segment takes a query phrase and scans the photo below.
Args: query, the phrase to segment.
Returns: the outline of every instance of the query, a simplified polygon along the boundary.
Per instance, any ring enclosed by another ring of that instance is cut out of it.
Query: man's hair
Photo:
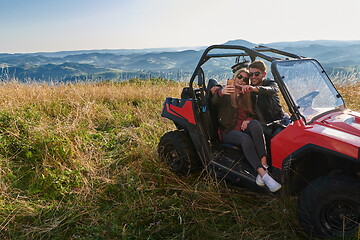
[[[256,60],[254,61],[249,65],[249,69],[252,68],[256,68],[262,71],[263,72],[267,71],[266,70],[266,66],[264,62],[260,60]]]

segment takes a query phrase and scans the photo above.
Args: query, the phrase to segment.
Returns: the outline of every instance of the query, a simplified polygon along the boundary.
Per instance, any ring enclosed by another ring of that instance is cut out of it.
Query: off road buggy
[[[320,237],[345,236],[357,236],[359,230],[360,210],[360,114],[346,108],[343,99],[334,86],[324,69],[317,60],[300,56],[287,52],[263,46],[251,48],[227,45],[213,45],[205,50],[189,82],[189,86],[184,88],[180,98],[166,98],[163,107],[162,116],[171,120],[175,123],[177,130],[168,132],[162,136],[158,148],[160,158],[166,162],[175,173],[188,174],[200,167],[210,170],[218,176],[255,190],[266,192],[266,188],[257,186],[255,180],[257,173],[251,168],[239,148],[219,141],[216,109],[212,105],[210,88],[218,83],[212,77],[221,73],[210,69],[206,72],[205,64],[212,61],[211,66],[217,65],[221,67],[225,64],[244,61],[265,60],[271,67],[271,73],[278,86],[287,107],[282,107],[290,114],[291,123],[285,127],[278,121],[271,123],[283,128],[281,132],[274,136],[268,136],[268,141],[272,176],[283,184],[285,191],[298,196],[297,212],[300,224],[309,235]]]

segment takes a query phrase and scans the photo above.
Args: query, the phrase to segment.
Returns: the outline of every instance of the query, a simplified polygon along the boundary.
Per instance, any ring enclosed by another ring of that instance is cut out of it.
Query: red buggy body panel
[[[176,106],[170,103],[165,103],[166,110],[167,112],[185,120],[186,120],[190,123],[196,125],[195,116],[194,118],[192,103],[193,102],[187,101],[181,106]]]
[[[189,124],[196,125],[196,122],[194,114],[193,105],[193,101],[189,100],[173,98],[167,98],[164,103],[163,111],[162,112],[162,116],[165,117],[172,119],[184,125],[184,126]]]
[[[279,169],[282,169],[284,160],[291,158],[293,154],[308,146],[316,146],[331,151],[345,155],[350,158],[354,159],[359,159],[360,139],[360,118],[357,113],[348,111],[344,112],[336,112],[325,115],[313,121],[312,123],[305,125],[302,119],[289,126],[271,140],[271,147],[273,166]]]

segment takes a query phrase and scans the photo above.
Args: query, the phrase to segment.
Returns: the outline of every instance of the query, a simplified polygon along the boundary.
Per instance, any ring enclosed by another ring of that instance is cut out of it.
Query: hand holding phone
[[[234,80],[232,79],[228,79],[227,84],[227,85],[231,85],[234,86]]]

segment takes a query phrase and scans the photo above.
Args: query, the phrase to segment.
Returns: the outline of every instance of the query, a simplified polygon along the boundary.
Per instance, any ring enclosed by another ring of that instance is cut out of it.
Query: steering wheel
[[[313,91],[307,94],[300,98],[296,101],[299,106],[303,108],[311,107],[312,105],[312,103],[314,99],[319,93],[318,89],[317,91],[316,89],[315,91]]]

